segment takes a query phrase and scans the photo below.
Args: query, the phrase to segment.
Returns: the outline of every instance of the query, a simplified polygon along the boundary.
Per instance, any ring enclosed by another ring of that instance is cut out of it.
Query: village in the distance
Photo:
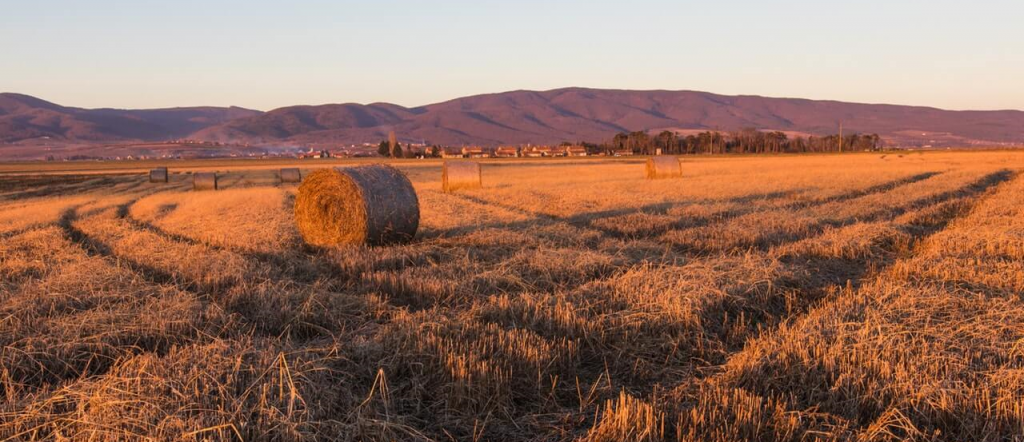
[[[643,155],[810,153],[923,149],[933,149],[933,146],[893,146],[877,134],[843,133],[821,136],[789,136],[786,132],[747,129],[727,132],[707,131],[684,133],[665,131],[653,135],[644,131],[622,132],[601,143],[564,141],[556,144],[508,144],[492,146],[470,145],[455,146],[413,142],[401,143],[394,131],[378,143],[347,144],[337,143],[318,143],[304,146],[267,144],[231,143],[185,139],[154,142],[72,145],[60,144],[48,145],[46,136],[36,140],[34,154],[42,153],[44,161],[107,161],[229,159],[271,159],[386,158],[398,159],[505,158],[613,157]]]

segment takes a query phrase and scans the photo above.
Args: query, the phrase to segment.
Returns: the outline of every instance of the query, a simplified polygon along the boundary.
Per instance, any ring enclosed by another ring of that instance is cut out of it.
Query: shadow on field
[[[896,213],[885,218],[892,219],[904,214],[924,209],[930,209],[897,226],[897,232],[872,238],[869,255],[854,258],[832,256],[810,253],[781,256],[780,260],[788,265],[806,269],[809,277],[790,281],[779,281],[780,285],[800,290],[803,294],[800,298],[806,298],[813,302],[844,286],[857,290],[871,276],[888,268],[898,260],[912,254],[922,241],[944,229],[953,221],[969,214],[985,194],[997,186],[1010,180],[1014,176],[1010,171],[1004,170],[987,175],[961,188],[918,200],[906,207],[899,208]]]
[[[919,200],[910,206],[923,211],[900,226],[899,238],[879,237],[877,253],[862,259],[829,258],[812,255],[801,255],[784,258],[787,262],[819,270],[820,276],[806,290],[818,290],[831,287],[832,291],[840,292],[843,277],[847,279],[842,296],[857,300],[872,296],[857,290],[900,260],[914,257],[928,238],[943,231],[953,222],[967,216],[1002,184],[1014,178],[1016,174],[1004,169],[961,188]],[[884,420],[894,401],[889,392],[867,391],[858,381],[850,382],[848,377],[857,373],[808,360],[790,358],[764,358],[746,369],[734,380],[735,386],[763,397],[788,397],[792,402],[791,409],[812,408],[849,421],[862,428]],[[912,279],[898,283],[903,290],[932,286],[948,296],[960,288],[972,293],[1005,293],[1004,289],[973,282],[956,280],[929,281]],[[988,428],[995,433],[1011,433],[1018,422],[992,420],[993,412],[982,407],[967,406],[956,410],[960,418],[972,422],[988,422]],[[907,425],[934,424],[949,417],[940,405],[929,411],[922,411],[907,421]],[[858,328],[866,313],[858,307],[850,312],[851,318],[842,318]],[[963,428],[962,422],[946,422],[938,426],[953,429]],[[814,333],[827,332],[828,326],[824,330],[813,328]],[[895,352],[902,358],[904,353],[897,348]],[[950,368],[958,373],[965,367]],[[886,373],[879,376],[901,376]],[[936,321],[941,323],[945,319],[938,317]],[[793,388],[799,385],[813,388]],[[852,365],[859,366],[854,358]]]
[[[230,289],[230,285],[209,285],[194,281],[185,281],[174,275],[161,270],[118,255],[105,244],[91,237],[73,225],[79,218],[77,209],[72,208],[65,211],[58,222],[58,226],[64,231],[66,236],[90,256],[113,260],[118,264],[126,267],[133,272],[156,284],[174,286],[191,293],[201,298],[207,298],[224,292]]]
[[[576,228],[596,230],[604,237],[628,240],[655,238],[670,231],[685,229],[704,227],[764,210],[774,211],[797,210],[839,202],[847,201],[869,195],[887,192],[902,186],[925,180],[940,174],[940,172],[926,172],[873,186],[825,198],[808,201],[799,201],[780,206],[762,209],[756,208],[745,208],[717,213],[711,216],[682,218],[664,225],[642,231],[626,232],[617,229],[599,226],[596,222],[628,215],[667,215],[671,209],[696,204],[716,203],[737,204],[748,204],[755,201],[768,201],[781,199],[800,193],[800,189],[757,194],[727,199],[652,204],[635,208],[617,209],[585,213],[564,217],[533,211],[464,194],[450,194],[450,196],[481,205],[496,207],[533,218],[527,220],[511,222],[498,222],[469,227],[461,227],[424,234],[425,238],[443,237],[468,233],[490,228],[518,230],[533,227],[540,220],[566,223]]]
[[[78,176],[56,175],[54,176],[22,177],[0,177],[0,191],[13,190],[12,192],[0,195],[0,201],[11,201],[32,198],[68,195],[90,190],[98,190],[108,187],[133,182],[134,176],[116,175],[86,175]]]
[[[1012,173],[1004,170],[986,175],[979,179],[960,188],[921,198],[916,200],[905,206],[888,209],[881,209],[863,216],[857,216],[836,220],[825,220],[811,225],[808,229],[810,233],[797,235],[774,234],[770,232],[760,236],[756,241],[740,247],[745,247],[752,250],[767,251],[775,247],[793,243],[821,235],[829,228],[840,228],[863,222],[874,222],[886,220],[892,220],[900,216],[920,210],[930,208],[936,208],[944,204],[975,198],[988,190],[992,187],[1007,181],[1012,177]],[[945,223],[934,224],[927,220],[905,228],[926,229],[922,234],[928,234],[935,229],[941,229],[945,227]]]
[[[719,297],[714,301],[700,306],[700,322],[692,328],[682,328],[671,322],[647,324],[658,332],[645,332],[676,342],[686,343],[679,352],[698,350],[685,363],[694,364],[694,381],[682,381],[684,385],[699,385],[697,379],[712,376],[720,371],[720,365],[725,364],[730,356],[743,349],[749,339],[804,314],[824,299],[842,292],[855,290],[902,259],[912,255],[923,241],[947,227],[951,222],[968,214],[995,187],[1010,180],[1014,175],[1008,171],[1000,171],[986,176],[964,187],[916,202],[900,213],[910,213],[918,209],[925,210],[900,225],[892,232],[885,232],[871,239],[870,252],[856,257],[833,256],[811,253],[786,255],[779,258],[788,271],[777,278],[744,287],[743,291]],[[610,367],[620,370],[617,382],[620,388],[642,390],[654,383],[671,382],[670,378],[655,377],[647,378],[627,371],[642,358],[642,350],[624,348],[610,353],[619,344],[600,334],[591,333],[580,347],[580,360],[599,360],[598,365],[577,367],[577,372],[593,377]],[[786,392],[755,391],[768,397],[774,397]],[[504,326],[516,326],[516,321],[494,319]],[[609,354],[616,354],[616,360],[600,360]],[[586,298],[603,298],[598,294],[589,294]],[[656,320],[658,316],[653,315],[644,320]],[[553,340],[557,335],[544,335]],[[632,356],[638,350],[640,356]]]
[[[465,194],[447,194],[450,196],[483,206],[495,207],[533,218],[525,220],[510,222],[496,222],[467,227],[458,227],[437,231],[428,232],[423,236],[427,238],[448,237],[488,229],[508,229],[515,230],[533,227],[539,221],[563,222],[578,228],[601,230],[605,236],[617,236],[618,232],[593,226],[594,221],[627,215],[636,214],[664,215],[674,208],[697,204],[717,203],[736,204],[744,204],[756,201],[769,201],[783,198],[799,193],[800,189],[765,193],[720,200],[693,200],[682,202],[652,204],[631,208],[615,209],[591,212],[565,217],[529,210],[514,206],[500,203]]]

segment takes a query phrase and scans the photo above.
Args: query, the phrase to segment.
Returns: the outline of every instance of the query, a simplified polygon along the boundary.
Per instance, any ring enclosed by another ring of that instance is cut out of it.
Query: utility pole
[[[843,128],[841,120],[839,123],[839,153],[843,153]]]

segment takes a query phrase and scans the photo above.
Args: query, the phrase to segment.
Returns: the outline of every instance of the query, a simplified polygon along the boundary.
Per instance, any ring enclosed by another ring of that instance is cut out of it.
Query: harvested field
[[[680,158],[673,156],[668,156],[658,155],[647,159],[645,174],[648,179],[655,179],[678,178],[682,176],[682,170]]]
[[[218,192],[192,192],[191,178],[173,173],[168,184],[149,184],[148,170],[128,174],[0,175],[0,440],[393,440],[649,441],[826,440],[1013,441],[1024,431],[1024,152],[906,154],[900,157],[869,154],[686,159],[683,180],[645,180],[643,160],[487,162],[488,187],[442,192],[440,162],[397,162],[415,187],[420,207],[419,232],[410,244],[379,247],[305,246],[293,218],[297,186],[279,186],[279,166],[235,168],[218,164]]]
[[[445,192],[452,192],[461,189],[467,189],[478,188],[482,186],[482,175],[479,163],[468,161],[445,161],[442,166],[442,190]]]

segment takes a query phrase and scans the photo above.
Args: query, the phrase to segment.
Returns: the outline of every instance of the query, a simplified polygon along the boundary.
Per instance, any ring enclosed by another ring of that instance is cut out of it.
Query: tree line
[[[592,143],[586,142],[574,143],[562,142],[562,146],[578,144],[585,147],[589,153],[608,153],[625,150],[642,155],[654,155],[660,149],[663,154],[715,154],[734,153],[747,154],[770,153],[808,153],[870,151],[878,150],[883,146],[879,134],[840,134],[789,138],[785,133],[778,131],[764,131],[748,128],[730,132],[708,131],[683,136],[667,130],[652,136],[644,131],[638,131],[618,133],[609,141],[602,143]],[[384,157],[400,158],[421,155],[429,157],[440,157],[444,148],[439,145],[426,146],[421,152],[403,151],[403,146],[392,138],[378,143],[378,154]]]
[[[659,148],[663,154],[711,154],[734,153],[798,153],[821,152],[860,151],[878,150],[882,147],[880,135],[874,134],[858,134],[815,136],[789,138],[785,133],[777,131],[761,131],[749,128],[731,132],[708,131],[682,136],[670,131],[663,131],[653,136],[643,131],[625,132],[617,134],[608,142],[595,146],[599,150],[611,151],[618,150],[628,150],[638,154],[654,155]]]
[[[415,158],[419,156],[424,156],[430,158],[441,158],[445,147],[437,144],[423,147],[424,148],[415,150],[407,145],[404,147],[397,141],[394,142],[394,148],[391,147],[391,140],[382,140],[378,145],[377,151],[380,156],[392,158]]]

